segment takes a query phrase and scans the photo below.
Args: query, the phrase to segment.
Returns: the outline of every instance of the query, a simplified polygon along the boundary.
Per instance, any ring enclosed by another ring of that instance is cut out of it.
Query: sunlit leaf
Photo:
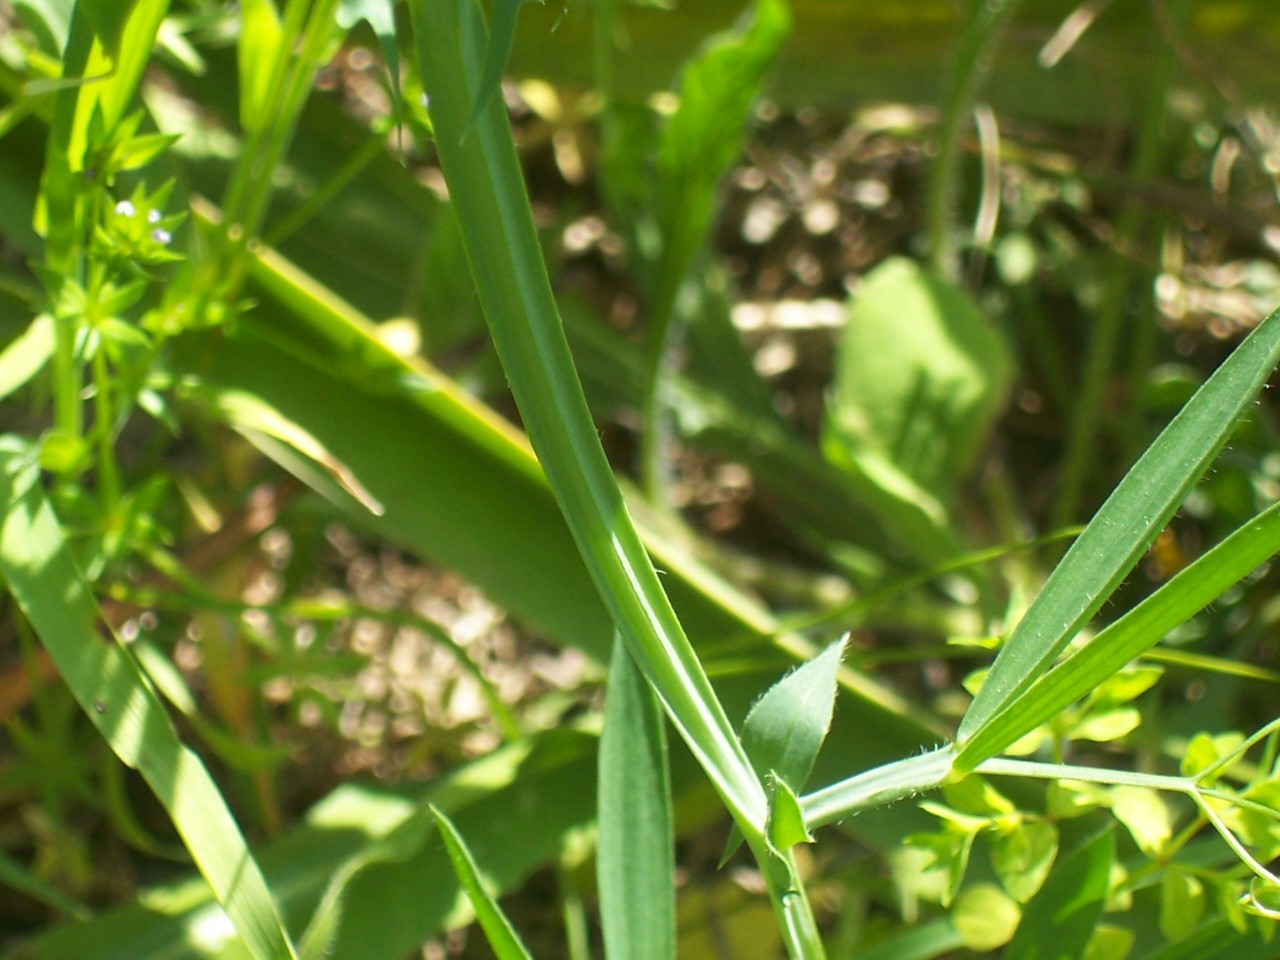
[[[1167,803],[1161,794],[1147,787],[1121,786],[1111,790],[1111,806],[1113,814],[1129,831],[1138,847],[1149,857],[1155,858],[1160,856],[1173,831],[1172,815]]]
[[[988,884],[980,884],[966,890],[956,899],[951,912],[952,922],[966,948],[977,951],[993,950],[1006,944],[1012,939],[1021,919],[1021,911],[1017,903],[998,887]]]
[[[1017,827],[995,837],[991,842],[991,858],[993,867],[1005,891],[1018,902],[1025,903],[1039,891],[1048,876],[1057,856],[1058,846],[1058,829],[1048,821],[1028,818],[1021,821]]]

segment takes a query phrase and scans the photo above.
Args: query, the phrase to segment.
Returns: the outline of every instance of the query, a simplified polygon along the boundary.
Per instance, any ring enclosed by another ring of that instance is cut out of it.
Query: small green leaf
[[[887,261],[868,274],[853,301],[838,349],[833,401],[828,414],[827,443],[841,443],[854,465],[882,458],[945,507],[966,476],[994,419],[1004,407],[1012,372],[1012,361],[1005,341],[962,290],[930,274],[913,262],[899,258]]]
[[[1017,903],[998,887],[990,884],[980,884],[966,890],[956,899],[951,912],[952,923],[967,948],[977,951],[987,951],[997,949],[1010,941],[1018,928],[1021,917],[1021,911]]]
[[[939,899],[944,908],[952,902],[964,879],[977,830],[964,830],[948,828],[934,833],[916,834],[907,838],[905,842],[911,846],[928,852],[932,857],[932,865],[942,871],[945,877]]]
[[[1127,707],[1087,715],[1067,730],[1066,735],[1068,739],[1104,743],[1118,741],[1136,729],[1141,724],[1141,715],[1137,709]]]
[[[1165,799],[1156,791],[1147,787],[1119,786],[1111,790],[1111,805],[1113,814],[1127,829],[1142,852],[1151,859],[1161,855],[1173,832],[1172,816]]]
[[[54,346],[53,318],[47,314],[41,314],[35,318],[25,331],[5,346],[0,355],[0,400],[8,396],[23,386],[44,367],[52,355]]]
[[[743,746],[758,774],[763,778],[771,774],[796,792],[803,789],[831,723],[837,689],[837,674],[846,638],[842,638],[814,658],[786,675],[767,691],[752,707],[745,720],[742,733]]]
[[[487,939],[498,960],[533,960],[526,948],[495,899],[484,887],[479,870],[463,839],[450,819],[434,805],[430,810],[436,821],[457,877],[469,899]]]
[[[948,804],[956,810],[977,817],[991,817],[1014,813],[1016,807],[984,778],[976,775],[968,775],[961,779],[944,785],[943,794]]]
[[[775,850],[783,852],[800,843],[813,843],[813,837],[806,827],[798,798],[785,781],[777,778],[771,778],[770,811],[767,833],[770,843]]]
[[[1205,891],[1203,883],[1186,868],[1178,864],[1171,864],[1164,870],[1160,884],[1160,902],[1159,925],[1162,934],[1170,941],[1176,943],[1184,941],[1194,933],[1205,911]]]
[[[1034,819],[1024,819],[1013,829],[995,838],[991,846],[992,865],[1004,889],[1018,902],[1025,903],[1039,891],[1049,874],[1058,852],[1058,830],[1051,822]]]
[[[1126,960],[1134,946],[1135,936],[1132,930],[1125,928],[1099,924],[1090,938],[1082,960]]]

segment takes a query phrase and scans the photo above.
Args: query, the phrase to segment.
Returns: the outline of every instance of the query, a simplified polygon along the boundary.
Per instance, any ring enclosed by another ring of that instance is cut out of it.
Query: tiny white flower
[[[155,224],[159,222],[162,218],[162,215],[160,211],[155,209],[148,210],[147,219],[148,223]]]
[[[115,212],[119,215],[127,217],[131,217],[135,215],[136,210],[132,202],[126,199],[118,202],[115,207]]]
[[[167,245],[172,239],[170,232],[161,228],[157,228],[151,231],[151,239],[155,242],[162,245]]]

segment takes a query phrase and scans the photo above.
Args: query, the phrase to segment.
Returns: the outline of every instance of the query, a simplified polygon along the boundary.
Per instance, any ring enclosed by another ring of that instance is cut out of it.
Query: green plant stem
[[[1077,401],[1072,413],[1063,462],[1061,482],[1051,516],[1052,526],[1071,522],[1079,511],[1089,473],[1097,465],[1097,446],[1103,423],[1105,402],[1135,283],[1143,269],[1134,256],[1149,218],[1143,203],[1131,195],[1124,203],[1116,225],[1113,264],[1090,335]],[[1129,175],[1131,182],[1145,185],[1155,174],[1163,147],[1166,100],[1175,69],[1174,51],[1165,43],[1157,61]],[[1149,369],[1154,346],[1154,328],[1149,316],[1141,315],[1132,328],[1131,356],[1125,392],[1131,395]],[[1143,443],[1136,421],[1137,408],[1128,418],[1130,447]]]
[[[411,5],[424,85],[429,96],[437,148],[456,209],[476,285],[499,354],[531,440],[585,562],[631,653],[748,839],[761,836],[768,811],[764,791],[664,593],[626,509],[602,449],[572,361],[546,273],[506,115],[496,99],[469,125],[486,39],[483,18],[471,0],[417,0]]]
[[[937,153],[929,177],[926,194],[927,242],[934,268],[944,276],[954,277],[958,271],[957,255],[951,233],[952,214],[957,190],[960,145],[976,93],[988,66],[991,53],[1005,23],[1018,4],[1018,0],[970,0],[970,8],[963,27],[951,70],[946,73],[946,95],[938,137]]]
[[[300,0],[288,3],[276,62],[273,67],[266,115],[247,137],[224,200],[225,222],[219,279],[225,300],[234,299],[243,282],[248,244],[257,236],[265,219],[273,186],[273,173],[281,163],[326,52],[336,34],[335,17],[339,0],[318,0],[314,5]]]

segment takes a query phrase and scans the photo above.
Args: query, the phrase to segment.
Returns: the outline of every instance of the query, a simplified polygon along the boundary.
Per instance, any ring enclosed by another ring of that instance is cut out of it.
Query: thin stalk
[[[926,190],[926,219],[928,248],[934,268],[946,277],[957,274],[957,256],[951,234],[951,225],[959,172],[958,164],[961,142],[976,93],[986,72],[992,51],[1005,23],[1016,7],[1019,0],[970,0],[970,10],[963,27],[951,70],[946,73],[946,95],[938,137],[937,153],[933,163]]]
[[[1130,304],[1130,296],[1142,268],[1133,256],[1149,220],[1145,206],[1133,196],[1126,199],[1117,222],[1114,245],[1118,252],[1091,333],[1078,394],[1079,398],[1072,415],[1064,454],[1061,483],[1051,517],[1051,524],[1058,525],[1074,520],[1080,508],[1087,477],[1097,464],[1097,444],[1104,416],[1104,406]],[[1140,185],[1149,182],[1156,173],[1164,142],[1164,124],[1166,100],[1175,69],[1175,53],[1166,43],[1154,68],[1150,93],[1138,136],[1129,178]],[[1134,346],[1128,372],[1128,391],[1132,391],[1149,369],[1154,346],[1152,324],[1138,322],[1133,329]],[[1140,446],[1138,432],[1131,416],[1128,431],[1130,439]]]

